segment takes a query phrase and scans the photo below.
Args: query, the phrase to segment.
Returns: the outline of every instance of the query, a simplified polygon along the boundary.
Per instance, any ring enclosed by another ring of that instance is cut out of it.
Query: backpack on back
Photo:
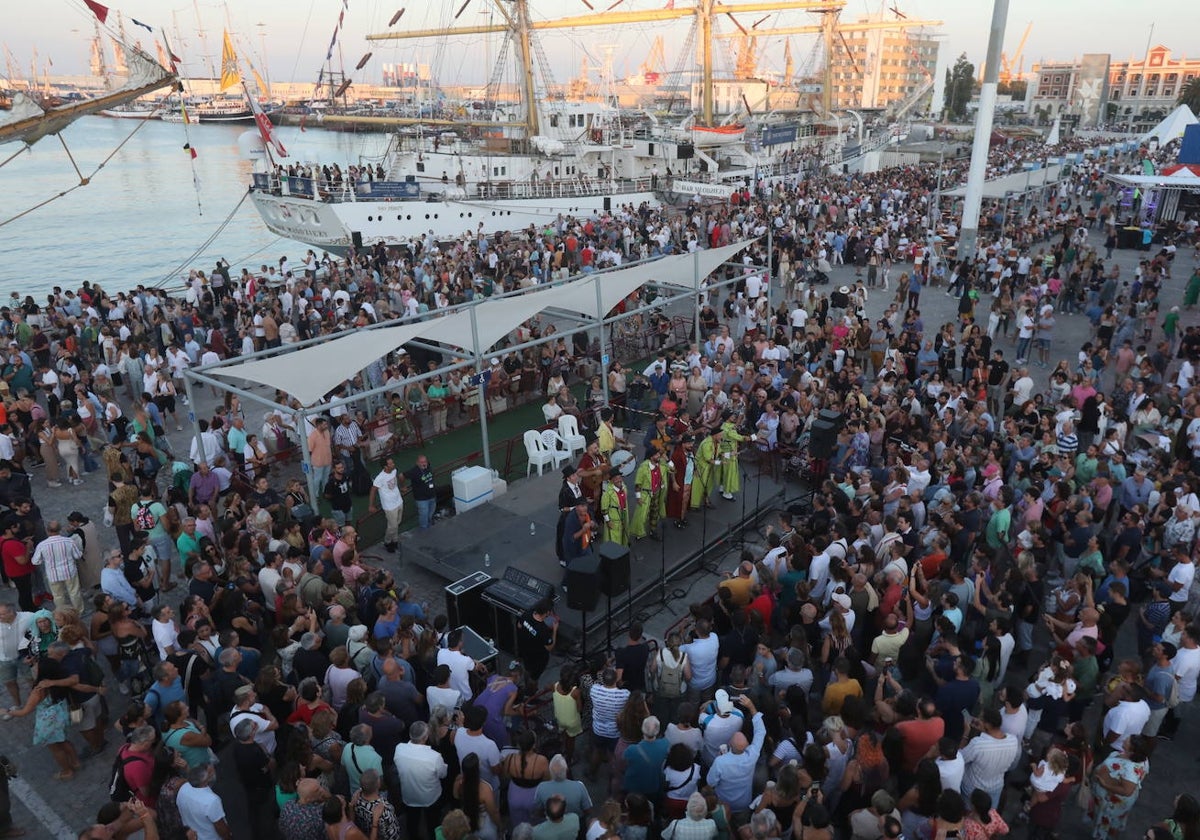
[[[141,531],[147,532],[153,529],[157,523],[157,519],[151,509],[152,503],[145,503],[139,502],[137,510],[133,518],[135,527]]]
[[[673,666],[668,663],[665,655],[668,650],[664,648],[658,655],[658,666],[657,693],[664,697],[679,697],[685,692],[683,672],[687,659],[686,653],[682,655],[677,664]]]
[[[124,770],[127,765],[135,761],[151,762],[149,756],[118,752],[113,762],[109,790],[110,801],[118,803],[127,802],[135,796],[135,792],[130,786],[124,775]]]

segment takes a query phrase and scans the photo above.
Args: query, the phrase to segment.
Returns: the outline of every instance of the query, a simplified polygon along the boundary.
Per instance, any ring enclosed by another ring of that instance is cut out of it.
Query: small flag
[[[300,120],[299,127],[301,132],[306,132],[306,122],[309,114],[304,114]]]
[[[286,157],[288,153],[283,145],[273,132],[273,127],[254,95],[248,86],[244,86],[245,92],[254,116],[255,122],[264,143],[268,146],[273,148],[278,155]]]
[[[183,124],[187,125],[191,123],[190,118],[186,108],[186,104],[181,102],[181,112]]]
[[[222,55],[220,91],[224,91],[238,84],[241,80],[236,54],[227,31],[225,31]]]
[[[196,150],[192,147],[190,143],[185,143],[183,147],[184,150],[189,153],[190,157],[193,159],[197,159],[197,154]]]
[[[132,23],[138,26],[143,28],[149,32],[153,33],[153,28],[149,25],[136,19],[131,18]]]
[[[101,23],[105,23],[109,10],[107,6],[102,5],[94,0],[84,0],[85,5],[89,8]]]

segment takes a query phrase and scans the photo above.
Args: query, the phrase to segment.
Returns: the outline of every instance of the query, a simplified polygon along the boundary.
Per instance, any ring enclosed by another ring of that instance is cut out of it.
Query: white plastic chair
[[[543,449],[552,455],[553,465],[556,469],[570,458],[571,454],[565,440],[554,430],[549,429],[541,431],[540,438]]]
[[[541,438],[536,430],[529,430],[524,433],[523,440],[528,459],[527,470],[528,477],[536,465],[538,476],[542,475],[544,466],[555,464],[555,457],[553,453],[546,450]]]
[[[584,452],[586,448],[586,439],[579,431],[577,419],[572,415],[563,413],[558,420],[558,434],[565,443],[570,457],[576,452]]]

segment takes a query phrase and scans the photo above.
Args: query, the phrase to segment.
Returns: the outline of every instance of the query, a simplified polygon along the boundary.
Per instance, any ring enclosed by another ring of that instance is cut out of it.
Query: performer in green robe
[[[659,521],[665,518],[667,490],[669,478],[667,469],[664,465],[663,454],[660,450],[655,449],[650,452],[650,457],[640,462],[635,477],[635,498],[638,504],[633,516],[630,528],[631,538],[639,539],[649,536],[653,539],[659,539],[658,531]]]
[[[696,448],[695,459],[695,465],[690,506],[693,509],[699,509],[702,504],[710,504],[708,498],[715,484],[717,469],[716,456],[723,430],[717,429],[709,436],[700,442]]]
[[[613,542],[625,546],[629,545],[629,528],[628,499],[621,472],[618,468],[611,468],[609,481],[604,484],[601,495],[600,508],[601,540]]]
[[[725,500],[732,500],[741,487],[741,478],[738,457],[738,447],[740,443],[756,439],[756,435],[746,436],[741,434],[731,420],[726,419],[721,428],[721,440],[717,450],[719,461],[719,472],[720,490]]]

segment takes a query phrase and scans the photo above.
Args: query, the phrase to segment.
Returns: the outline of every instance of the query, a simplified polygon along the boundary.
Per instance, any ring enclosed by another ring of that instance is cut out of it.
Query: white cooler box
[[[494,475],[491,470],[478,466],[459,468],[451,474],[456,513],[460,514],[492,500],[494,496],[493,479]]]

